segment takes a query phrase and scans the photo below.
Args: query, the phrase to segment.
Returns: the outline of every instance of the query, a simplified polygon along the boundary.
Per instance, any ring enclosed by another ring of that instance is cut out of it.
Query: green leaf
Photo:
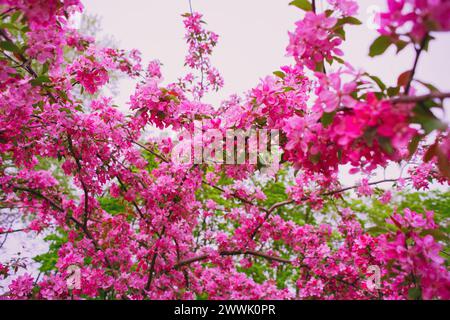
[[[336,113],[337,112],[333,112],[329,113],[324,112],[320,120],[323,126],[324,127],[328,127],[333,121],[334,117]]]
[[[66,92],[62,90],[57,90],[58,95],[64,100],[66,101],[70,101],[69,100],[68,96]]]
[[[383,82],[379,77],[373,75],[367,74],[367,76],[373,80],[378,86],[383,92],[386,88],[386,86]]]
[[[367,232],[372,235],[377,235],[389,232],[389,229],[383,226],[374,226],[372,227],[367,229]]]
[[[337,36],[343,40],[346,40],[346,35],[345,31],[343,27],[340,27],[335,30],[336,37]]]
[[[309,157],[311,162],[314,164],[317,164],[320,160],[320,153],[314,155],[312,155]]]
[[[333,10],[329,9],[325,10],[324,12],[326,16],[326,17],[330,17],[334,12]]]
[[[72,113],[70,109],[68,108],[60,108],[59,110],[64,112],[69,115]]]
[[[108,197],[102,197],[98,199],[101,207],[107,212],[113,215],[115,215],[123,213],[126,211],[125,205],[118,199],[110,197],[106,196]]]
[[[434,230],[424,230],[421,234],[421,236],[432,235],[435,240],[440,241],[444,241],[448,240],[449,236],[444,232],[442,230],[436,229],[432,229]]]
[[[333,56],[333,59],[339,63],[342,64],[346,63],[345,62],[342,58],[335,56]]]
[[[413,137],[408,146],[409,153],[410,157],[415,153],[422,138],[421,134]]]
[[[398,95],[400,91],[400,88],[398,87],[390,87],[387,89],[387,93],[389,97],[393,97]]]
[[[388,154],[393,154],[394,150],[393,146],[392,146],[391,142],[388,138],[382,137],[378,137],[378,142],[382,149]]]
[[[399,40],[396,43],[395,41],[395,45],[397,48],[397,54],[405,48],[409,43],[405,41]]]
[[[291,2],[290,1],[289,5],[292,5],[297,7],[303,10],[308,11],[312,11],[312,5],[309,1],[305,0],[295,0]]]
[[[273,74],[280,78],[284,79],[285,75],[285,73],[281,71],[274,71]]]
[[[11,17],[11,22],[14,23],[21,17],[22,13],[22,12],[18,10],[12,14]]]
[[[30,83],[34,86],[38,86],[43,84],[44,83],[51,82],[48,76],[46,76],[42,75],[30,81]]]
[[[356,25],[360,25],[363,23],[360,20],[354,17],[349,16],[347,17],[346,17],[339,19],[338,24],[339,25],[347,24]]]
[[[376,129],[375,127],[371,127],[365,131],[363,135],[363,137],[368,146],[371,147],[373,146],[373,142],[376,136]]]
[[[383,54],[392,43],[392,41],[390,37],[386,36],[380,36],[374,41],[370,47],[369,52],[369,56],[372,57]]]
[[[417,300],[421,299],[422,295],[421,291],[419,287],[414,287],[410,289],[409,288],[408,294],[408,298],[412,300]]]
[[[13,43],[9,41],[4,41],[0,42],[0,48],[7,51],[18,53],[21,51],[19,47],[18,47]]]
[[[49,68],[49,64],[47,61],[46,63],[42,65],[41,75],[44,75],[48,73]]]
[[[428,35],[425,40],[425,41],[423,45],[423,49],[424,51],[428,51],[429,45],[431,41],[432,40],[436,39],[432,36]]]
[[[427,134],[435,130],[445,130],[447,127],[447,125],[439,119],[428,109],[424,103],[420,103],[413,109],[414,115],[410,122],[417,123],[421,125],[426,134]]]
[[[1,23],[0,25],[0,29],[17,30],[18,30],[18,27],[12,23]]]

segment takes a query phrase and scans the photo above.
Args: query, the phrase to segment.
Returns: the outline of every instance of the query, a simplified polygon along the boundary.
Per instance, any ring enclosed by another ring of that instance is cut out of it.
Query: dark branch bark
[[[450,98],[450,92],[442,93],[444,92],[436,92],[428,94],[417,96],[401,96],[394,98],[390,99],[391,102],[395,104],[396,103],[415,103],[428,100],[431,99],[438,99],[442,100],[448,98]]]
[[[272,261],[283,263],[292,264],[292,261],[290,260],[275,256],[272,256],[261,252],[250,250],[237,250],[235,251],[221,251],[219,254],[222,256],[246,255],[249,255],[263,258],[267,260]],[[185,266],[189,265],[193,263],[205,260],[209,258],[209,255],[205,254],[206,255],[202,255],[187,259],[181,261],[174,266],[175,269]]]
[[[428,34],[426,34],[422,40],[420,46],[420,47],[415,49],[416,53],[414,62],[410,77],[408,82],[406,86],[405,87],[405,93],[407,96],[410,90],[412,81],[413,81],[418,64],[419,59],[428,39]]]

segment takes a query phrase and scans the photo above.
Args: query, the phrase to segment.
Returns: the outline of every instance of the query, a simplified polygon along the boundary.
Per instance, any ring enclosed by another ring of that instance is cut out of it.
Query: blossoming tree
[[[448,124],[435,115],[450,95],[415,77],[420,55],[429,48],[436,32],[450,31],[450,1],[388,0],[388,10],[380,14],[379,36],[370,47],[370,56],[381,55],[391,45],[399,51],[412,46],[416,53],[411,69],[399,75],[397,86],[388,88],[381,79],[358,69],[344,59],[341,44],[346,40],[345,29],[362,24],[356,17],[358,6],[354,0],[328,0],[325,10],[320,13],[314,1],[296,0],[290,4],[301,9],[295,28],[289,34],[287,54],[293,58],[291,65],[283,66],[242,97],[232,96],[217,107],[201,102],[204,94],[221,89],[224,80],[209,60],[219,36],[205,28],[201,13],[191,12],[183,15],[188,51],[184,64],[191,70],[174,83],[164,83],[157,59],[143,69],[139,52],[100,47],[70,26],[70,16],[83,8],[79,0],[0,0],[0,193],[1,215],[13,210],[21,214],[28,227],[18,230],[0,224],[0,236],[16,232],[61,234],[55,261],[39,279],[27,273],[19,275],[12,262],[0,259],[0,278],[11,280],[4,297],[12,299],[82,299],[86,298],[127,299],[450,299],[450,275],[445,258],[448,235],[444,220],[424,208],[397,210],[392,202],[375,228],[348,203],[351,197],[362,197],[389,204],[399,188],[426,190],[431,182],[447,185],[450,178],[450,141]],[[177,141],[169,138],[159,139],[143,134],[149,126],[180,132],[258,128],[280,131],[281,169],[263,179],[259,171],[265,167],[264,161],[236,165],[219,163],[181,163],[171,160]],[[136,90],[130,98],[131,115],[126,116],[100,91],[114,71],[136,80]],[[375,171],[396,163],[409,168],[397,179],[373,180]],[[52,167],[43,171],[40,162],[51,159],[71,182],[71,188],[63,188]],[[362,181],[354,186],[342,186],[339,173],[362,174]],[[81,276],[79,286],[71,286],[67,280],[75,266]],[[78,92],[96,96],[87,106],[79,97]],[[389,182],[393,188],[382,192],[376,185]],[[336,217],[319,224],[316,214]],[[69,58],[63,53],[69,49],[77,52]],[[379,281],[372,282],[375,269]]]

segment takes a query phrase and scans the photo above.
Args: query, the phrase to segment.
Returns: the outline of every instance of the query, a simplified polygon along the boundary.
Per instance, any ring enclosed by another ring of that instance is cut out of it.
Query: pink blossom
[[[332,58],[332,54],[342,55],[342,52],[337,48],[342,42],[340,38],[334,37],[331,28],[336,24],[337,19],[332,17],[328,17],[324,14],[316,14],[311,12],[307,12],[303,20],[297,21],[295,31],[289,33],[290,42],[287,51],[288,56],[293,56],[298,64],[305,65],[310,69],[314,70],[317,64],[322,62],[323,60]]]
[[[23,274],[25,275],[20,276],[13,280],[9,286],[9,290],[11,291],[11,295],[16,299],[23,299],[27,298],[30,294],[33,287],[34,278],[32,276],[27,273]]]

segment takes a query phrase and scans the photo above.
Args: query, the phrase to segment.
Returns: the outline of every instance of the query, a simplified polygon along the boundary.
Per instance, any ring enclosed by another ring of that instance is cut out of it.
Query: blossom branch
[[[276,256],[272,256],[261,252],[250,250],[237,250],[235,251],[223,251],[219,252],[219,256],[224,256],[245,255],[249,255],[263,258],[267,260],[272,261],[283,263],[292,264],[293,261]],[[175,269],[192,264],[193,263],[205,260],[210,258],[210,255],[206,254],[198,256],[192,258],[186,259],[179,262],[174,266]]]
[[[10,234],[14,233],[23,232],[27,230],[28,229],[23,228],[22,229],[8,230],[4,231],[0,231],[0,235],[6,234]]]
[[[390,101],[395,104],[396,103],[415,103],[425,101],[431,99],[438,99],[442,100],[445,99],[450,98],[450,92],[432,92],[432,93],[424,95],[416,96],[406,96],[408,95],[396,97],[389,100]]]
[[[89,195],[87,186],[85,183],[83,178],[81,177],[82,173],[82,166],[80,160],[77,156],[74,149],[71,136],[69,134],[68,139],[68,148],[70,152],[75,160],[76,161],[79,178],[84,194],[84,214],[83,223],[85,227],[86,227],[89,215]]]

